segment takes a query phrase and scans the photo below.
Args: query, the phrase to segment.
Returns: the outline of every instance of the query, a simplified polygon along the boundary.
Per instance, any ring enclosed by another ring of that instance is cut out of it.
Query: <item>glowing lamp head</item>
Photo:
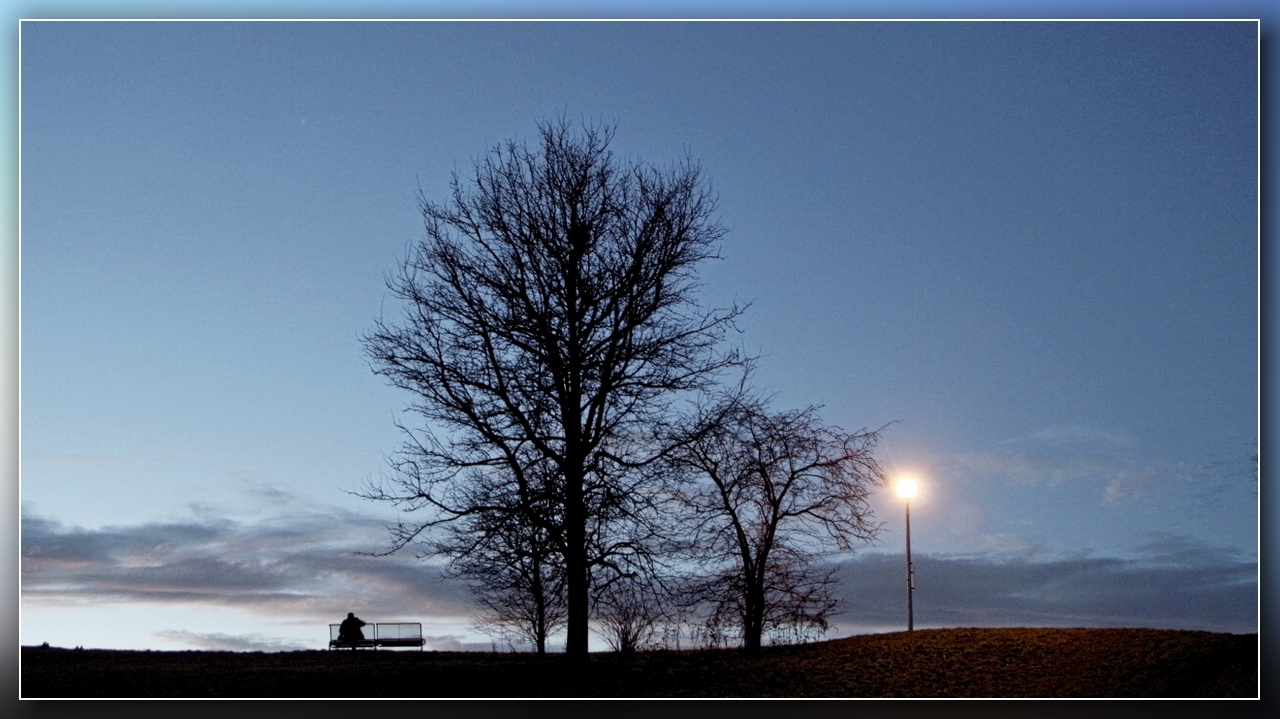
[[[904,479],[897,482],[896,487],[896,491],[899,497],[905,499],[910,499],[915,497],[918,491],[918,487],[915,481],[911,479]]]

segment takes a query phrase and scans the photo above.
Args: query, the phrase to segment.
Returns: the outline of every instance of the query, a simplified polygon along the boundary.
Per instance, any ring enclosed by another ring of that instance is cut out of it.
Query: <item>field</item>
[[[530,654],[394,651],[310,651],[274,653],[118,651],[23,647],[21,651],[21,697],[338,697],[357,698],[606,697],[1253,697],[1258,696],[1258,636],[1137,629],[945,629],[860,636],[804,645],[768,647],[755,659],[735,650],[642,652],[630,657],[596,653],[585,666],[572,666],[557,654],[541,660]]]

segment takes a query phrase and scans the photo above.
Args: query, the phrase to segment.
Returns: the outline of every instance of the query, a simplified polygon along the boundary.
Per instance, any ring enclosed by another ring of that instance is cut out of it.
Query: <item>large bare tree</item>
[[[675,455],[677,465],[690,474],[684,495],[689,510],[691,546],[699,571],[690,587],[693,600],[705,606],[704,620],[713,638],[737,633],[749,654],[760,651],[763,635],[800,636],[827,630],[827,621],[836,603],[830,591],[833,574],[820,568],[820,560],[835,552],[853,550],[855,542],[873,539],[878,530],[866,499],[886,479],[872,453],[879,434],[866,431],[850,433],[822,424],[815,408],[773,413],[764,401],[740,391],[709,408],[694,439]]]
[[[577,130],[563,119],[541,124],[536,146],[509,140],[478,161],[468,181],[454,175],[450,199],[442,204],[420,197],[426,232],[387,284],[406,309],[399,323],[378,322],[364,341],[375,371],[416,397],[411,407],[425,422],[412,429],[387,481],[370,487],[367,494],[419,513],[393,529],[392,550],[429,538],[433,527],[482,514],[509,515],[513,507],[476,499],[475,482],[519,482],[511,468],[546,460],[558,478],[555,491],[542,499],[543,515],[531,519],[544,524],[563,564],[567,607],[567,653],[586,658],[592,570],[634,547],[625,535],[609,532],[613,523],[634,520],[647,494],[622,483],[666,451],[673,405],[683,393],[704,390],[719,370],[737,362],[737,354],[718,352],[723,333],[740,309],[707,310],[696,303],[697,266],[714,255],[723,230],[713,217],[715,201],[696,164],[687,159],[666,169],[619,160],[609,151],[613,128],[587,125]]]

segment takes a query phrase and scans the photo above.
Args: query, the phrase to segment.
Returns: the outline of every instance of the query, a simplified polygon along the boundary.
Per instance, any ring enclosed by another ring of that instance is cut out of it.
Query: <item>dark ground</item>
[[[26,647],[21,648],[21,697],[269,697],[273,698],[700,697],[1258,697],[1258,636],[1140,629],[947,629],[860,636],[812,644],[766,648],[758,658],[750,659],[737,650],[643,652],[631,657],[596,653],[585,666],[572,666],[559,654],[541,660],[530,654],[393,651],[310,651],[278,653],[116,651]]]

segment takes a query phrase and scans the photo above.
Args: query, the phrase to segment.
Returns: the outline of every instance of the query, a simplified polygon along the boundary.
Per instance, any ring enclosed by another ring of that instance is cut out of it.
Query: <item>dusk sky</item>
[[[1240,22],[364,23],[23,23],[21,27],[21,644],[123,648],[321,649],[329,624],[353,611],[367,621],[422,621],[429,648],[485,647],[465,591],[413,556],[362,557],[385,546],[394,509],[349,494],[385,472],[408,397],[371,373],[359,339],[380,313],[399,314],[383,280],[423,231],[415,193],[443,200],[449,178],[506,138],[534,138],[537,122],[558,116],[617,124],[616,153],[656,164],[696,157],[719,197],[723,258],[702,268],[705,304],[752,303],[732,340],[760,358],[756,382],[780,410],[821,404],[823,420],[849,430],[884,428],[877,456],[892,476],[915,475],[922,493],[911,505],[916,626],[1119,626],[1258,631],[1258,23]],[[903,504],[886,489],[872,501],[881,537],[841,562],[843,609],[830,636],[905,629]]]

